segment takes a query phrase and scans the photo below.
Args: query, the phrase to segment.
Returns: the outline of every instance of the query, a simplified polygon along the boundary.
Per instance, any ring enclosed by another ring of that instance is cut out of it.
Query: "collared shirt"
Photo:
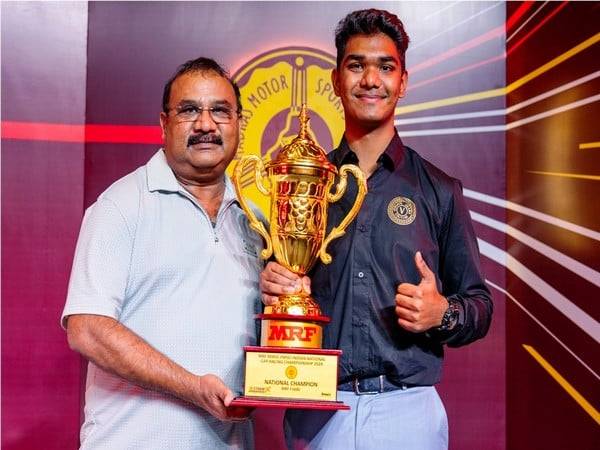
[[[440,380],[444,344],[460,346],[484,336],[489,328],[492,311],[491,297],[481,274],[478,248],[468,211],[464,203],[461,184],[403,145],[396,134],[378,161],[377,168],[368,180],[368,193],[356,218],[342,237],[333,241],[328,248],[333,258],[331,265],[319,264],[311,272],[313,296],[319,301],[324,314],[333,319],[324,329],[324,347],[343,350],[340,361],[339,382],[343,383],[355,377],[363,378],[384,374],[395,383],[413,385],[432,385]],[[462,309],[457,326],[450,333],[412,333],[399,326],[395,309],[395,296],[398,284],[406,282],[418,285],[421,277],[415,265],[414,256],[417,251],[421,252],[429,268],[435,273],[439,292],[448,298],[457,300]],[[328,206],[328,229],[340,223],[353,204],[357,190],[355,181],[349,181],[347,190],[341,200]],[[338,149],[328,154],[329,158],[338,168],[347,163],[358,164],[357,156],[343,139]]]
[[[242,392],[244,345],[256,344],[253,314],[259,304],[258,278],[262,265],[259,255],[262,245],[260,237],[249,228],[247,219],[237,202],[231,182],[227,178],[223,200],[214,227],[206,212],[193,196],[178,183],[161,149],[149,162],[110,186],[86,212],[79,237],[63,318],[75,314],[98,314],[116,319],[156,349],[197,376],[211,373],[218,376],[235,392]],[[252,431],[250,422],[238,424],[221,422],[202,410],[170,396],[144,389],[89,363],[86,391],[85,422],[81,431],[82,448],[142,448],[146,449],[183,448],[245,448],[252,445]]]

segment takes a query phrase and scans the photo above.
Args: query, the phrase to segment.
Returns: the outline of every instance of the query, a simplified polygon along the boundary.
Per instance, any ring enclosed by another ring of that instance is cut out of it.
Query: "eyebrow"
[[[178,106],[186,106],[190,105],[195,106],[200,106],[200,103],[198,101],[191,99],[181,99],[177,105]],[[217,99],[210,104],[211,107],[218,106],[227,106],[232,107],[232,104],[227,100],[221,99]]]
[[[349,60],[362,62],[368,59],[365,55],[357,54],[350,54],[346,56],[345,61]],[[377,61],[381,63],[392,62],[397,63],[395,64],[400,64],[400,61],[396,58],[392,56],[381,56],[377,58]]]

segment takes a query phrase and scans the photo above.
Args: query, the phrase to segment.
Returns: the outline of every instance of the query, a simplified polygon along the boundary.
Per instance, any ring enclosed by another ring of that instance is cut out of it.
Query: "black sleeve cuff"
[[[457,296],[452,295],[447,297],[447,299],[449,306],[445,313],[440,326],[432,328],[426,332],[427,336],[436,340],[442,343],[444,343],[449,340],[462,329],[465,321],[465,315],[464,306]]]

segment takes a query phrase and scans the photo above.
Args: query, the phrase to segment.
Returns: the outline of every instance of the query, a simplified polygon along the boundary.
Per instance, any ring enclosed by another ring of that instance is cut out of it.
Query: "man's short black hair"
[[[211,72],[226,79],[231,85],[235,93],[237,105],[238,115],[240,115],[242,110],[241,97],[240,91],[238,86],[231,78],[229,74],[222,66],[212,59],[203,57],[200,57],[193,60],[190,60],[180,65],[173,75],[167,82],[164,87],[162,105],[163,112],[168,113],[169,109],[168,103],[169,103],[172,84],[179,77],[187,73],[198,72],[204,73]]]
[[[346,46],[348,41],[352,36],[359,35],[371,35],[381,33],[385,34],[393,40],[397,48],[401,61],[402,69],[406,71],[405,60],[405,55],[409,42],[409,38],[400,19],[396,15],[384,10],[374,9],[368,9],[364,10],[358,10],[350,13],[338,23],[335,32],[335,42],[337,50],[337,67],[339,69],[344,57]]]

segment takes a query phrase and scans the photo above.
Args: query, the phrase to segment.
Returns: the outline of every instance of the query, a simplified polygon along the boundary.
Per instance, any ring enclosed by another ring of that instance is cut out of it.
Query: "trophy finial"
[[[300,125],[299,138],[304,140],[308,138],[308,124],[309,120],[306,103],[302,103],[302,104],[299,116]]]
[[[277,171],[281,170],[286,172],[298,167],[315,167],[332,172],[337,174],[337,167],[328,161],[325,151],[313,139],[309,124],[308,108],[306,103],[302,103],[298,116],[300,128],[298,135],[290,142],[282,147],[276,158],[267,164],[266,169]]]

